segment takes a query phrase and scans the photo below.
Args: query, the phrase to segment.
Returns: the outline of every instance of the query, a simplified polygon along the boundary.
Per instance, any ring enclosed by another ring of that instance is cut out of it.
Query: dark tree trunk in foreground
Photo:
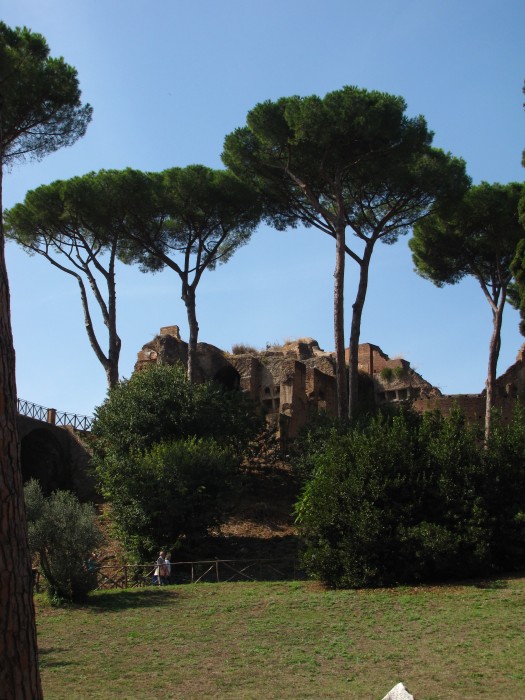
[[[4,238],[0,217],[0,700],[39,700],[42,696],[38,665],[36,633],[32,588],[32,575],[27,533],[22,477],[20,468],[16,422],[16,398],[15,357],[11,332],[9,287],[4,254]],[[0,214],[2,210],[2,166],[0,153]]]

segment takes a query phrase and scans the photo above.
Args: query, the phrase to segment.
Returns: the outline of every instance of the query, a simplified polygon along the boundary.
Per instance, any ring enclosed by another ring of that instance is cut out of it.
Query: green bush
[[[312,411],[306,423],[301,429],[297,438],[291,446],[291,454],[292,466],[300,480],[304,482],[311,478],[315,469],[317,461],[317,456],[330,441],[346,434],[348,427],[348,421],[330,415],[325,412]]]
[[[224,504],[234,487],[234,478],[238,470],[239,460],[229,449],[218,445],[213,439],[192,437],[176,441],[158,443],[145,452],[131,452],[125,460],[111,452],[98,464],[98,473],[106,497],[112,504],[112,515],[118,534],[129,552],[139,559],[149,556],[161,546],[172,548],[182,536],[195,536],[204,533],[224,511]]]
[[[486,450],[479,429],[468,424],[457,410],[447,417],[434,413],[421,416],[404,411],[393,417],[375,416],[366,427],[353,427],[343,435],[332,432],[328,440],[309,455],[312,474],[295,509],[305,545],[304,563],[310,573],[333,587],[354,587],[402,583],[451,577],[462,577],[518,568],[525,564],[525,423],[519,411],[510,427],[498,426]]]
[[[405,372],[405,368],[402,366],[397,366],[393,368],[393,373],[394,377],[398,380],[402,378]]]
[[[262,421],[249,398],[240,391],[228,391],[218,383],[210,382],[195,384],[190,382],[182,365],[178,364],[174,366],[158,365],[134,374],[109,391],[108,396],[103,404],[95,410],[95,419],[92,432],[95,439],[94,448],[99,456],[108,451],[123,455],[132,450],[146,450],[156,443],[193,436],[198,437],[210,437],[236,451],[241,451],[261,427]]]
[[[484,496],[491,518],[490,524],[492,533],[491,546],[491,553],[496,569],[512,570],[523,561],[523,552],[525,545],[525,411],[523,404],[519,404],[514,413],[511,423],[506,425],[496,418],[493,422],[485,456],[487,475]]]
[[[389,383],[393,380],[394,376],[394,372],[392,368],[390,367],[384,367],[380,372],[380,376],[384,381]]]
[[[95,509],[91,505],[80,503],[73,493],[66,491],[57,491],[45,498],[37,480],[30,480],[24,489],[28,526],[29,542],[32,554],[38,556],[40,569],[47,582],[48,594],[51,599],[63,599],[78,602],[85,600],[89,591],[96,587],[96,577],[93,572],[87,570],[86,563],[92,552],[102,543],[102,535],[97,525]]]
[[[94,463],[104,497],[112,504],[111,512],[119,536],[130,553],[137,557],[150,556],[161,544],[172,548],[180,537],[197,535],[215,522],[225,501],[224,494],[233,488],[233,477],[239,466],[240,458],[263,425],[263,419],[256,411],[252,402],[239,390],[228,391],[215,382],[196,384],[189,382],[182,366],[160,365],[136,374],[110,391],[104,404],[96,410],[93,431]]]

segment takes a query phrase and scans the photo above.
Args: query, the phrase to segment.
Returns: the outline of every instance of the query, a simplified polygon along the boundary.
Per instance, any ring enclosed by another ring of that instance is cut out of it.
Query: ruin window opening
[[[225,389],[232,390],[239,389],[241,384],[241,380],[239,372],[233,366],[225,366],[217,371],[213,378],[214,381],[222,385]]]
[[[37,480],[46,496],[59,489],[70,489],[70,478],[71,466],[57,438],[46,429],[40,428],[30,432],[21,440],[20,457],[23,482],[27,483],[31,478]]]

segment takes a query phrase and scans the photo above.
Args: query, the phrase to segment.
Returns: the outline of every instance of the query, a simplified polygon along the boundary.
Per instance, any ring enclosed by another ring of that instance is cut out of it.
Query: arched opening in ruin
[[[223,385],[226,389],[230,390],[239,389],[240,387],[240,374],[234,367],[227,365],[218,370],[214,376],[213,380]]]
[[[21,441],[21,465],[23,481],[25,483],[33,478],[38,480],[44,494],[48,495],[56,489],[68,489],[69,479],[69,466],[63,449],[59,442],[49,429],[41,428],[29,432]]]

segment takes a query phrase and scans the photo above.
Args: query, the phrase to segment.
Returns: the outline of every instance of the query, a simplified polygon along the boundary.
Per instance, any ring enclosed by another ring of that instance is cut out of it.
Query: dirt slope
[[[295,559],[297,555],[298,540],[293,520],[293,505],[297,497],[298,485],[288,464],[281,461],[267,463],[259,462],[246,465],[241,472],[239,490],[228,506],[228,515],[218,527],[212,529],[202,541],[190,544],[175,555],[178,560],[182,558],[192,561],[214,559]],[[117,541],[112,537],[108,505],[101,505],[99,509],[101,525],[106,537],[106,545],[97,553],[100,562],[125,561],[126,557]]]

